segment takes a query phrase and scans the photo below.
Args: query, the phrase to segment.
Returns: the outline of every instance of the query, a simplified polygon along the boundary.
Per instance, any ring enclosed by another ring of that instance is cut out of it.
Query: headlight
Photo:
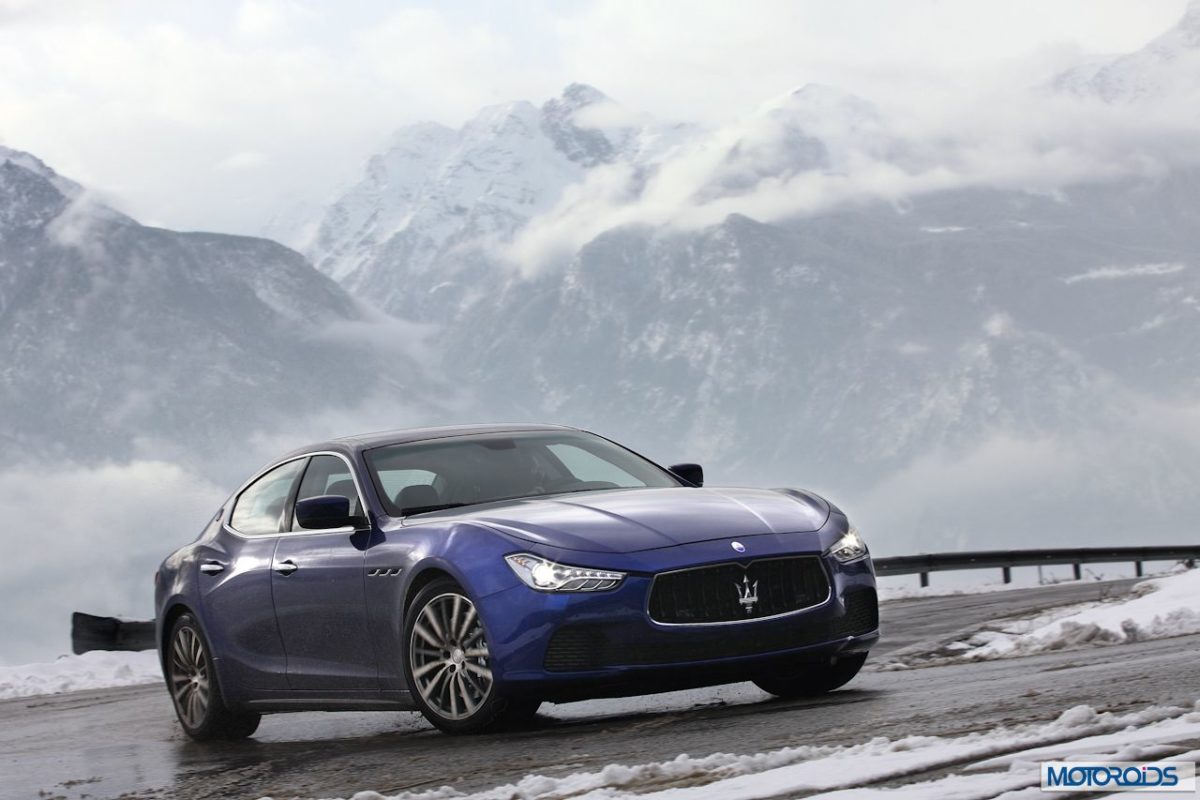
[[[850,527],[846,533],[828,549],[827,553],[841,563],[847,563],[864,557],[868,554],[868,550],[864,542],[854,527]]]
[[[514,554],[506,557],[506,561],[520,579],[529,587],[541,591],[583,592],[600,591],[614,588],[622,582],[626,573],[561,565],[543,558],[528,554]]]

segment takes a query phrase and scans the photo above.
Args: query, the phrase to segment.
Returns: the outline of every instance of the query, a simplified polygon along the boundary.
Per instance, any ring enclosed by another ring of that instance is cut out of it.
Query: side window
[[[638,479],[610,462],[600,458],[585,450],[570,444],[554,443],[547,447],[579,482],[599,482],[610,483],[617,487],[627,488],[644,486],[645,482]]]
[[[233,510],[230,524],[232,528],[245,535],[271,535],[279,532],[284,509],[292,487],[304,463],[304,459],[298,459],[279,466],[262,476],[239,495]]]
[[[311,457],[297,494],[297,501],[324,495],[340,495],[350,500],[351,514],[360,514],[359,500],[355,484],[350,470],[345,461],[336,456],[326,455],[319,455]],[[305,530],[293,519],[292,531]]]

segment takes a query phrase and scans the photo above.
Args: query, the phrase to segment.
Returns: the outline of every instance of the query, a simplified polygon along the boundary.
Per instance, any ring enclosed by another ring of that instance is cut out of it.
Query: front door
[[[295,690],[371,690],[379,687],[375,650],[367,630],[365,595],[364,550],[371,534],[346,528],[309,532],[294,522],[294,514],[288,514],[291,531],[282,535],[274,553],[271,581],[277,621],[286,654],[288,685]],[[340,493],[350,498],[352,507],[361,504],[347,463],[336,455],[316,455],[310,459],[295,499]]]
[[[229,515],[228,530],[223,529],[200,550],[197,578],[205,612],[205,620],[212,645],[223,663],[222,678],[228,681],[227,692],[242,688],[253,689],[287,690],[288,686],[284,676],[286,657],[276,623],[272,597],[272,574],[270,570],[283,523],[288,499],[292,494],[304,465],[302,459],[287,462],[267,471],[239,494]],[[222,513],[210,524],[221,527]]]

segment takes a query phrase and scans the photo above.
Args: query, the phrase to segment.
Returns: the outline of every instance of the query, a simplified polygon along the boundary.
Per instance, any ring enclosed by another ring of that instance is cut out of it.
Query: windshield
[[[432,441],[384,446],[364,453],[373,480],[390,515],[399,516],[508,499],[595,490],[650,487],[675,487],[684,485],[668,471],[600,437],[580,432],[528,432],[456,437]]]

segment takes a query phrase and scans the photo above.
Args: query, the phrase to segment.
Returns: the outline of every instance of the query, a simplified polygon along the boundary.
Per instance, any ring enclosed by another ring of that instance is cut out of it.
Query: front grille
[[[579,623],[564,625],[552,634],[544,660],[545,670],[552,672],[582,672],[620,666],[649,666],[763,655],[869,633],[878,629],[878,610],[876,592],[869,587],[849,590],[843,597],[845,613],[813,620],[804,615],[753,628],[727,627],[666,630],[606,623]]]
[[[656,575],[650,596],[649,615],[657,622],[667,624],[700,624],[760,619],[803,609],[823,602],[829,595],[829,583],[817,556],[804,556],[753,561],[747,567],[735,562]]]

